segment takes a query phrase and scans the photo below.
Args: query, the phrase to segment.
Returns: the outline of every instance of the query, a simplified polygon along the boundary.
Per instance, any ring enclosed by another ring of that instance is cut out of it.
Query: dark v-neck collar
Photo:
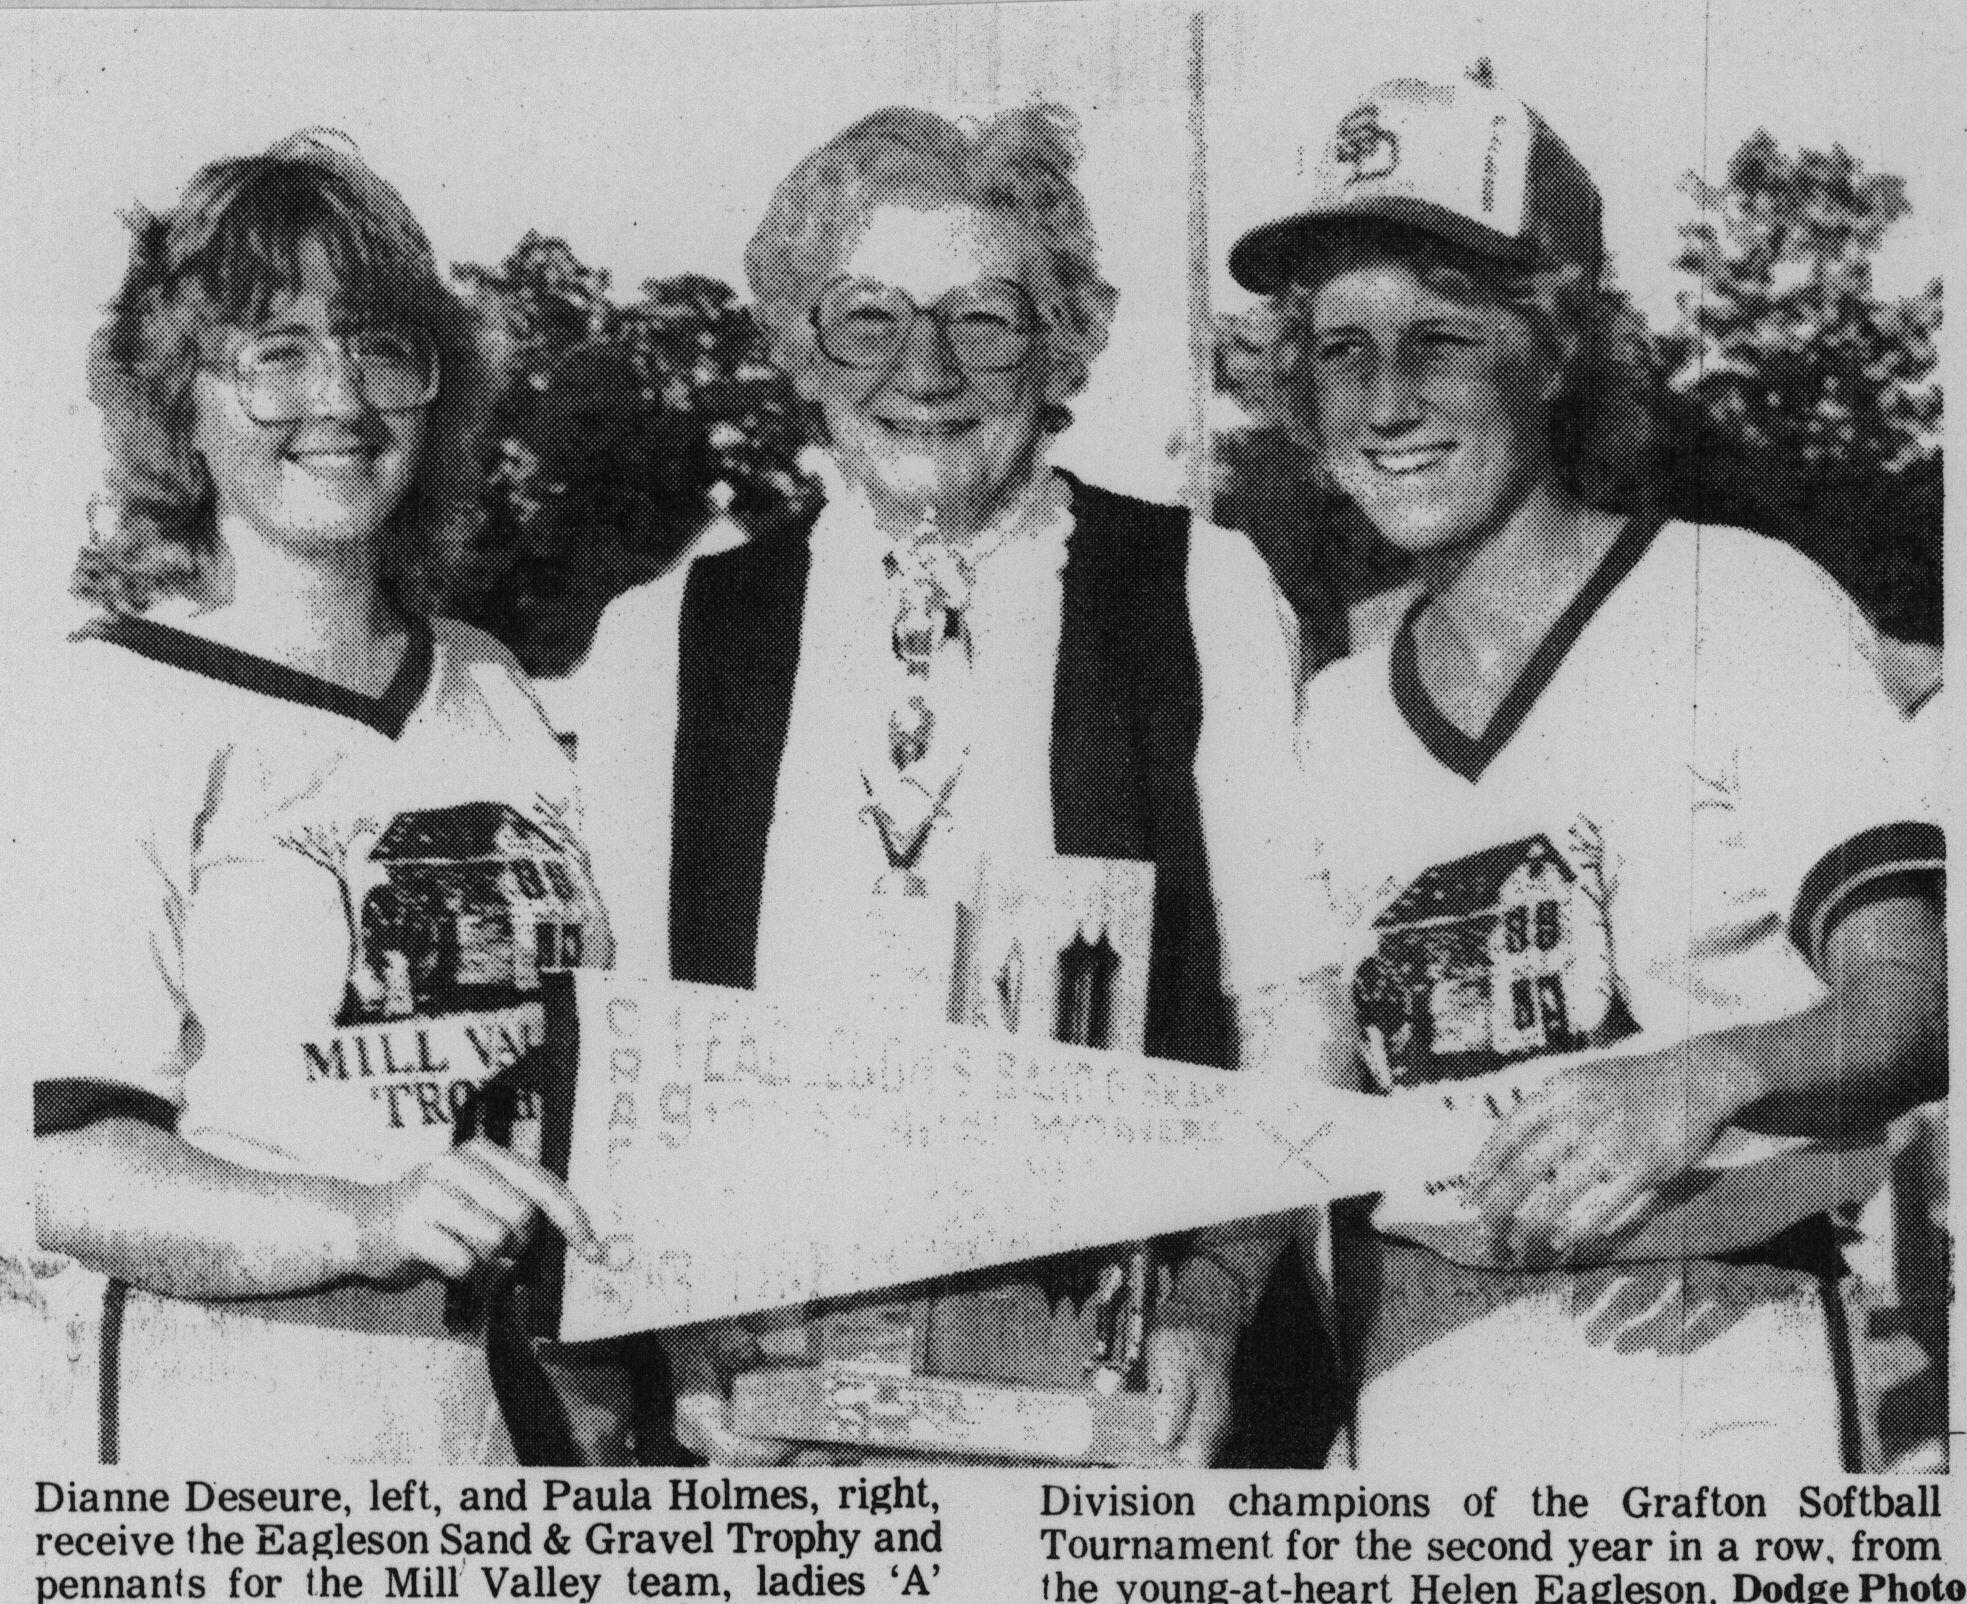
[[[363,724],[393,740],[398,739],[429,687],[434,663],[434,638],[427,620],[411,620],[405,653],[391,682],[380,696],[369,696],[329,680],[147,618],[119,615],[94,621],[80,632],[82,637],[103,640],[164,664],[260,694],[337,714]]]
[[[1418,672],[1415,626],[1430,597],[1424,594],[1416,599],[1399,625],[1392,647],[1391,686],[1395,703],[1419,740],[1441,763],[1473,784],[1517,732],[1598,610],[1644,556],[1665,520],[1651,515],[1632,519],[1611,545],[1596,570],[1546,634],[1479,736],[1468,734],[1443,715],[1429,695]]]

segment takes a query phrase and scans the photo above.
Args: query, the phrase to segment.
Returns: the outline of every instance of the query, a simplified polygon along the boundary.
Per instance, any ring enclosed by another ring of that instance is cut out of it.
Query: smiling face
[[[911,525],[933,504],[945,529],[960,532],[983,524],[1031,473],[1042,434],[1044,351],[1040,336],[1023,363],[1007,372],[966,372],[933,318],[919,316],[895,360],[883,369],[846,368],[815,351],[805,387],[821,404],[836,457],[847,476],[864,490],[885,520]],[[1027,283],[1029,255],[1010,224],[974,207],[887,204],[873,208],[864,227],[845,243],[833,277],[892,286],[925,310],[987,279]]]
[[[1416,553],[1487,538],[1498,531],[1534,485],[1551,472],[1548,414],[1559,376],[1525,319],[1505,307],[1440,293],[1398,262],[1362,265],[1333,276],[1314,293],[1307,360],[1328,471],[1392,544]]]
[[[289,423],[260,424],[248,412],[235,378],[237,354],[246,342],[276,331],[292,332],[303,339],[346,335],[350,322],[339,303],[339,285],[323,251],[312,243],[303,250],[302,287],[274,297],[260,325],[222,330],[223,348],[196,380],[194,442],[212,478],[219,531],[228,541],[250,536],[288,548],[368,541],[378,536],[409,490],[423,446],[428,409],[381,413],[362,398],[342,347],[330,344],[334,360],[303,416]]]

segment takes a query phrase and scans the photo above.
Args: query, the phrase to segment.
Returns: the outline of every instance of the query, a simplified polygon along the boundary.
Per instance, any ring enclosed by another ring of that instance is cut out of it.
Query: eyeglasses
[[[1021,366],[1030,354],[1037,330],[1037,311],[1025,287],[1009,280],[992,278],[952,291],[929,308],[920,307],[907,293],[891,285],[863,279],[841,279],[829,286],[810,316],[820,351],[838,366],[860,370],[883,370],[898,360],[920,317],[931,318],[959,367],[970,374],[1008,372]]]
[[[335,371],[335,352],[362,402],[380,412],[406,412],[430,405],[439,391],[439,361],[433,340],[424,330],[382,328],[329,336],[310,329],[276,330],[253,337],[240,348],[233,362],[233,376],[242,407],[256,423],[271,425],[298,421],[313,411]]]

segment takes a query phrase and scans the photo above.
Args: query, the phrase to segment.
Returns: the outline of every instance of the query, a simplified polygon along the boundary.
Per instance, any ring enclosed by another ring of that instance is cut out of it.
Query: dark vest
[[[1219,939],[1193,771],[1201,720],[1200,673],[1187,606],[1188,515],[1070,481],[1075,521],[1064,570],[1062,631],[1054,695],[1051,772],[1055,848],[1059,853],[1152,861],[1157,870],[1145,1048],[1153,1055],[1220,1067],[1234,1066],[1233,1019],[1220,985]],[[698,560],[689,573],[682,610],[669,912],[671,968],[674,979],[753,987],[766,849],[789,720],[811,554],[804,539],[770,539]]]

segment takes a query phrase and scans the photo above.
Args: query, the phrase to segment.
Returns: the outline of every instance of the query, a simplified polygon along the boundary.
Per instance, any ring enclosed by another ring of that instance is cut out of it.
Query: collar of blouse
[[[973,581],[987,570],[991,559],[1002,551],[1055,548],[1059,562],[1064,562],[1064,536],[1072,528],[1071,488],[1042,456],[1029,480],[988,527],[964,542],[947,544],[944,549],[960,560]],[[907,538],[898,539],[883,529],[866,495],[846,478],[830,454],[816,449],[808,452],[801,465],[821,480],[826,500],[812,533],[815,558],[831,557],[853,547],[852,562],[866,564],[870,574],[880,576],[882,559],[892,553],[907,561],[924,542]]]

